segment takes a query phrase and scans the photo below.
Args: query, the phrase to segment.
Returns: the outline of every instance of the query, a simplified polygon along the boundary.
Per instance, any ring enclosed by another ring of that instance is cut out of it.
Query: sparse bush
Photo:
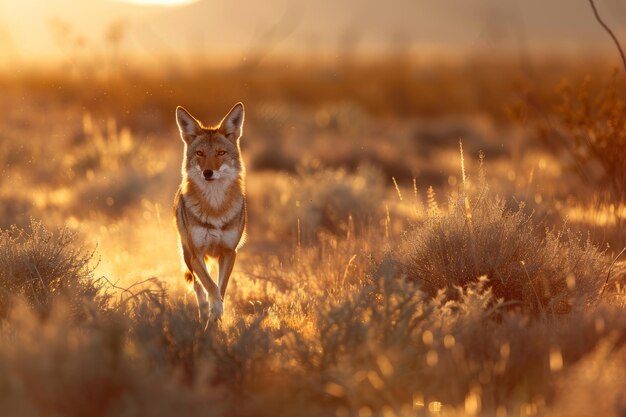
[[[448,213],[433,209],[423,224],[416,225],[405,237],[398,259],[402,273],[410,280],[421,283],[427,292],[434,294],[440,289],[452,289],[456,286],[464,287],[483,275],[488,277],[495,296],[535,312],[561,313],[567,311],[575,303],[585,304],[595,299],[601,287],[606,265],[603,253],[588,241],[582,242],[580,237],[569,231],[557,232],[550,229],[541,234],[530,215],[526,214],[522,204],[515,210],[508,207],[503,199],[491,194],[484,182],[479,189],[460,194],[458,200],[450,201]]]
[[[90,265],[91,254],[85,251],[76,241],[76,234],[67,229],[61,229],[56,232],[49,232],[40,221],[31,220],[28,230],[15,227],[0,232],[0,317],[4,317],[14,296],[24,299],[31,307],[41,314],[48,313],[53,302],[61,297],[67,299],[74,316],[85,312],[86,302],[97,308],[105,307],[106,296],[99,292],[102,286],[94,279]]]
[[[561,157],[564,166],[578,175],[580,182],[593,191],[586,194],[577,193],[574,201],[578,200],[587,205],[592,205],[587,209],[591,213],[597,210],[606,214],[596,214],[588,226],[593,229],[606,221],[601,218],[607,215],[615,227],[604,227],[602,233],[605,240],[615,246],[618,252],[625,244],[626,198],[626,171],[623,166],[626,159],[626,108],[625,80],[616,70],[611,79],[605,83],[604,77],[586,77],[580,82],[562,82],[554,95],[560,99],[540,114],[539,133],[544,142],[556,155]],[[543,123],[549,111],[549,123]]]
[[[195,305],[183,302],[179,299],[168,302],[164,299],[161,303],[155,304],[144,299],[130,306],[127,313],[131,320],[131,339],[133,344],[150,366],[160,367],[165,371],[173,369],[179,372],[180,382],[187,384],[193,384],[204,378],[206,382],[216,385],[224,384],[232,391],[241,392],[247,384],[254,384],[253,377],[263,372],[261,368],[266,369],[261,359],[268,356],[271,344],[271,338],[267,330],[261,324],[263,317],[258,317],[251,322],[237,320],[234,326],[227,329],[211,328],[209,332],[204,331],[204,325],[198,321]]]
[[[215,405],[219,394],[201,386],[190,387],[179,383],[172,369],[164,369],[146,361],[146,352],[134,350],[128,342],[130,322],[120,314],[97,316],[90,322],[74,323],[70,305],[60,302],[53,306],[49,317],[42,321],[27,306],[17,304],[14,308],[10,319],[0,332],[0,384],[7,395],[0,395],[0,409],[16,411],[11,416],[103,416],[139,415],[160,416],[208,416],[223,415],[220,405]]]
[[[311,243],[318,233],[345,234],[349,227],[357,226],[361,229],[370,223],[377,221],[381,213],[384,194],[384,183],[381,172],[370,166],[361,166],[352,174],[343,169],[326,169],[316,164],[300,166],[296,177],[287,178],[274,192],[265,192],[266,204],[268,208],[264,215],[267,219],[269,228],[274,236],[296,236],[300,227],[301,243]]]
[[[83,132],[78,146],[64,158],[65,175],[72,181],[75,191],[73,211],[77,213],[89,214],[95,212],[103,213],[113,217],[120,216],[128,207],[132,207],[139,202],[147,190],[159,180],[165,165],[163,160],[156,158],[150,148],[143,142],[136,141],[127,128],[118,129],[114,119],[108,120],[106,134],[94,126],[90,114],[85,114],[83,118]]]
[[[575,92],[569,85],[565,84],[559,91],[563,101],[555,109],[555,113],[558,118],[563,147],[573,159],[572,168],[580,174],[583,181],[592,181],[591,185],[609,191],[614,202],[626,205],[626,171],[623,164],[626,159],[626,106],[625,97],[620,91],[623,85],[616,72],[611,81],[601,89],[590,91],[588,77]],[[593,168],[601,170],[600,176],[594,176]]]
[[[148,174],[139,170],[131,168],[123,168],[112,172],[106,173],[100,173],[100,177],[82,183],[76,191],[72,208],[75,213],[87,216],[96,213],[104,214],[113,218],[120,217],[130,209],[136,208],[149,189],[154,186],[157,181],[161,176]]]
[[[291,334],[289,349],[298,359],[303,377],[310,379],[309,401],[353,413],[367,407],[375,416],[391,409],[402,415],[407,415],[439,405],[458,415],[475,415],[480,409],[488,414],[501,407],[512,413],[525,404],[540,409],[554,396],[554,383],[564,365],[570,365],[584,358],[600,343],[626,328],[626,321],[620,315],[620,308],[591,312],[573,311],[568,318],[550,323],[530,320],[524,312],[509,312],[504,301],[495,299],[489,280],[484,277],[457,288],[448,296],[441,291],[434,297],[427,296],[417,284],[395,279],[392,274],[381,272],[380,277],[365,281],[361,289],[335,302],[323,303],[317,316],[317,335],[312,338],[299,334]],[[617,346],[623,346],[626,340],[622,337]]]

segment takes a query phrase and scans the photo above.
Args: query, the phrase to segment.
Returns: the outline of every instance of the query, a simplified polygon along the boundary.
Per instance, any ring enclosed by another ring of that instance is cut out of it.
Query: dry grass
[[[178,407],[184,415],[294,415],[333,415],[338,412],[410,415],[440,406],[448,414],[473,415],[480,411],[489,414],[500,408],[512,413],[525,406],[544,412],[549,405],[555,413],[565,413],[570,404],[561,404],[559,386],[569,371],[580,373],[578,366],[608,344],[614,349],[623,349],[626,322],[620,308],[608,304],[597,310],[577,310],[549,321],[531,320],[524,313],[507,311],[507,306],[494,298],[488,279],[480,279],[457,289],[457,294],[429,296],[416,285],[388,275],[383,264],[370,273],[358,272],[370,262],[358,258],[352,263],[356,273],[348,276],[349,285],[336,288],[337,275],[320,273],[318,265],[337,259],[355,243],[341,240],[332,254],[302,257],[286,267],[283,277],[298,276],[297,286],[268,290],[266,308],[255,311],[235,310],[222,326],[205,333],[195,318],[195,305],[172,294],[169,298],[137,297],[113,306],[114,313],[101,313],[71,326],[63,303],[56,306],[46,321],[39,321],[24,304],[15,307],[0,336],[13,338],[13,343],[3,343],[0,360],[11,395],[2,398],[3,409],[32,411],[32,415],[47,414],[74,415],[123,415],[127,413],[166,415]],[[615,402],[619,403],[618,386],[606,386]],[[597,381],[589,377],[578,384],[577,389]],[[240,296],[236,291],[234,303],[246,302]],[[303,270],[318,271],[316,276],[303,274]]]
[[[338,67],[336,77],[329,77],[328,69],[257,70],[190,74],[97,81],[92,94],[102,99],[85,113],[81,80],[63,80],[62,94],[49,88],[51,77],[15,80],[8,97],[32,97],[24,108],[14,108],[12,100],[0,100],[7,128],[0,131],[0,158],[7,170],[0,192],[3,229],[0,242],[0,409],[10,416],[173,416],[414,416],[621,415],[626,334],[624,263],[601,244],[616,234],[612,224],[597,225],[604,238],[579,232],[582,223],[564,223],[558,216],[575,201],[589,204],[600,195],[578,191],[577,178],[565,175],[565,162],[503,116],[516,75],[502,76],[504,66],[480,64],[416,71],[407,64]],[[196,319],[195,301],[182,278],[169,207],[178,181],[182,145],[175,133],[172,104],[184,104],[202,114],[221,114],[235,96],[249,102],[243,152],[249,167],[250,240],[240,253],[226,298],[224,322],[206,332]],[[476,170],[468,157],[459,171],[458,135],[462,135],[467,156],[485,149],[486,165]],[[536,88],[552,84],[560,70],[547,66]],[[156,87],[163,82],[179,84],[176,93]],[[27,221],[30,213],[42,218],[46,225]],[[545,108],[559,99],[540,97]],[[90,263],[93,247],[100,263]],[[215,101],[197,93],[210,90]]]
[[[269,183],[270,189],[265,188],[259,202],[264,209],[264,213],[254,213],[268,230],[277,238],[288,238],[299,234],[301,243],[317,243],[317,233],[328,233],[345,236],[351,230],[354,234],[354,228],[361,230],[369,224],[378,222],[382,214],[381,202],[385,195],[385,184],[381,171],[371,166],[364,165],[357,168],[352,174],[343,169],[326,169],[315,163],[299,166],[296,176],[286,176],[273,184]]]
[[[620,76],[616,73],[599,91],[590,89],[590,78],[584,81],[577,91],[566,83],[560,92],[563,97],[563,101],[557,109],[566,142],[564,148],[572,156],[573,166],[584,180],[591,181],[594,186],[598,186],[610,193],[610,199],[624,205],[626,198],[626,174],[623,169],[624,155],[626,144],[626,134],[622,128],[626,122],[626,108],[625,99],[619,92],[623,87],[620,83]],[[592,172],[599,167],[601,172]]]
[[[523,203],[514,208],[508,207],[506,201],[493,195],[484,181],[477,188],[460,193],[458,198],[449,202],[449,209],[446,213],[431,210],[427,219],[414,227],[406,235],[397,260],[406,278],[421,283],[426,291],[434,293],[441,289],[453,291],[458,287],[464,287],[482,276],[486,276],[495,296],[510,305],[522,307],[536,313],[551,314],[569,311],[574,303],[586,305],[597,300],[602,284],[601,277],[605,277],[608,267],[604,254],[588,240],[567,229],[559,231],[548,229],[541,231],[532,216],[526,213]]]
[[[30,227],[26,230],[15,227],[0,232],[0,314],[5,317],[16,297],[26,301],[34,310],[43,315],[48,314],[54,302],[60,299],[65,300],[73,315],[83,315],[94,309],[98,310],[106,306],[107,298],[101,281],[94,279],[92,261],[92,255],[76,243],[76,234],[68,229],[63,229],[50,233],[40,222],[31,220]]]

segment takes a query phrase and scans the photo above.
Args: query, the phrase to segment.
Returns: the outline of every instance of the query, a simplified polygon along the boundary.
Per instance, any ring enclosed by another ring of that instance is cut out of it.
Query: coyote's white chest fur
[[[211,255],[218,252],[220,248],[229,248],[234,250],[239,245],[240,238],[238,230],[234,229],[227,230],[215,229],[208,229],[204,227],[195,227],[191,229],[191,237],[195,246],[204,254]]]
[[[190,228],[191,238],[195,246],[201,253],[213,256],[219,252],[221,248],[236,249],[241,239],[238,227],[233,227],[233,221],[238,219],[244,208],[244,197],[239,195],[230,201],[225,201],[228,189],[232,186],[233,182],[226,179],[221,179],[208,184],[202,184],[200,195],[194,197],[202,200],[202,204],[195,203],[195,199],[183,194],[183,198],[189,201],[189,211],[204,224]],[[202,210],[203,204],[210,205],[216,212],[207,212]]]
[[[195,182],[198,192],[192,194],[183,190],[183,196],[189,203],[189,210],[199,219],[203,222],[212,225],[216,228],[221,228],[230,221],[242,211],[244,203],[244,199],[243,195],[238,195],[230,201],[226,201],[229,189],[241,174],[234,167],[224,164],[213,176],[221,175],[210,183],[200,177],[200,169],[198,168],[195,173],[189,174],[189,180]],[[203,210],[204,205],[208,205],[212,209],[211,211]]]

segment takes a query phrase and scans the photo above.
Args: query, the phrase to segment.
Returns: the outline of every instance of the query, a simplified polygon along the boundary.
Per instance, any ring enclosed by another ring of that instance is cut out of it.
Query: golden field
[[[619,253],[626,244],[626,79],[623,73],[591,61],[542,61],[527,68],[508,58],[477,57],[465,62],[416,63],[400,55],[366,62],[348,59],[330,64],[288,60],[226,68],[167,69],[157,73],[115,67],[102,71],[80,66],[49,72],[28,72],[0,78],[0,158],[2,162],[0,214],[0,408],[6,416],[428,416],[621,416],[626,410],[625,256]],[[178,185],[183,146],[175,125],[174,108],[181,104],[204,121],[215,122],[237,101],[247,107],[242,148],[247,167],[248,239],[234,268],[222,323],[205,331],[197,319],[196,299],[184,281],[171,206]]]

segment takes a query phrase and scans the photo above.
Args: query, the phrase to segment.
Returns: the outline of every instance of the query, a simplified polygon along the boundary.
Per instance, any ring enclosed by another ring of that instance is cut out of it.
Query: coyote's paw
[[[215,299],[211,301],[210,310],[210,315],[209,320],[212,322],[216,322],[220,320],[221,320],[223,313],[223,301],[220,299]]]

